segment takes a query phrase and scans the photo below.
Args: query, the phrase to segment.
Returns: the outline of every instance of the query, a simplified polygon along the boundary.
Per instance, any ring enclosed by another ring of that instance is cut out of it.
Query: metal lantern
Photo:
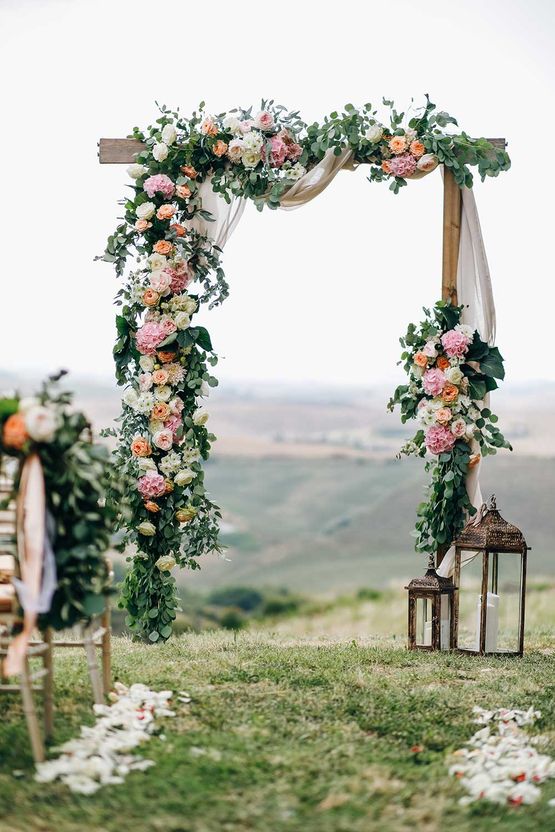
[[[439,576],[434,567],[434,556],[431,554],[426,575],[412,579],[406,588],[408,592],[408,650],[424,650],[429,651],[454,649],[455,644],[455,630],[454,599],[456,587],[451,579]]]
[[[492,495],[489,505],[484,504],[478,516],[465,527],[455,542],[454,580],[456,587],[455,609],[456,631],[455,639],[457,648],[465,652],[481,654],[523,655],[527,556],[529,548],[521,531],[515,526],[504,520],[497,509],[495,495]]]

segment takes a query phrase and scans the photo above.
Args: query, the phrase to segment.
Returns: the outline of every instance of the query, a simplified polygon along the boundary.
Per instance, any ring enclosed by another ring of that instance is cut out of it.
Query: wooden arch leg
[[[20,678],[20,686],[24,711],[31,743],[33,757],[36,764],[44,761],[45,757],[44,745],[42,740],[33,697],[28,661],[26,656]]]
[[[43,660],[44,668],[46,672],[44,677],[43,690],[44,723],[45,727],[45,736],[46,740],[51,739],[53,734],[53,716],[54,710],[53,681],[53,656],[52,633],[51,628],[46,628],[44,635],[44,640],[46,648],[43,654]]]
[[[94,704],[104,704],[103,689],[102,682],[97,660],[96,652],[96,648],[93,637],[93,629],[91,624],[83,629],[83,647],[84,647],[93,695]]]

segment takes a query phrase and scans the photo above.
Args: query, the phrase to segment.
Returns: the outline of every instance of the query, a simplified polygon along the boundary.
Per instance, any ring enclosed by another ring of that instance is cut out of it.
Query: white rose
[[[156,397],[159,401],[168,402],[171,398],[172,394],[172,390],[170,386],[167,385],[157,386],[155,393]]]
[[[372,143],[376,143],[381,140],[384,131],[382,126],[378,124],[372,124],[367,130],[365,134],[365,138]]]
[[[163,142],[154,145],[152,151],[154,157],[156,161],[161,162],[167,158],[168,154],[168,146]]]
[[[243,140],[243,145],[246,152],[248,150],[261,152],[260,151],[264,143],[264,139],[260,133],[254,131],[249,133],[245,136]]]
[[[129,407],[133,409],[136,409],[138,401],[138,394],[134,388],[131,387],[126,389],[124,393],[122,398],[124,403]]]
[[[127,173],[129,177],[136,180],[141,177],[147,172],[148,168],[144,165],[135,163],[130,165],[127,169]]]
[[[186,312],[182,311],[175,314],[174,320],[175,324],[179,330],[183,330],[189,327],[191,322],[189,316]]]
[[[200,389],[197,395],[201,398],[208,398],[210,393],[210,387],[206,381],[203,381],[201,385]]]
[[[21,414],[25,414],[29,409],[38,406],[40,403],[38,399],[34,397],[28,397],[20,399],[18,409]]]
[[[141,368],[144,372],[151,372],[154,370],[154,366],[155,362],[153,357],[149,355],[141,355],[139,360],[139,364]]]
[[[148,220],[154,215],[155,211],[155,207],[154,203],[150,202],[146,202],[139,205],[136,209],[136,215],[138,219]]]
[[[425,172],[431,172],[437,167],[438,163],[438,158],[435,154],[425,154],[418,160],[417,165],[418,170]]]
[[[57,425],[57,420],[55,412],[51,408],[41,405],[37,405],[29,408],[24,414],[24,418],[25,426],[30,437],[37,442],[51,442],[54,438]]]
[[[229,143],[227,153],[229,159],[234,163],[238,163],[241,161],[242,155],[245,149],[243,141],[241,138],[235,138]]]
[[[167,555],[165,556],[161,556],[155,563],[156,567],[161,571],[170,571],[176,564],[175,558],[171,555]]]
[[[205,409],[199,408],[195,413],[193,417],[193,423],[197,426],[204,426],[208,420],[210,414]]]
[[[137,464],[140,471],[145,472],[149,470],[157,470],[156,464],[152,458],[137,458]]]
[[[455,385],[459,385],[463,378],[463,374],[459,368],[460,367],[451,367],[444,371],[445,376],[449,382]]]
[[[232,115],[228,115],[223,121],[223,128],[226,132],[230,132],[233,136],[239,136],[243,135],[243,129],[241,121],[237,117]]]
[[[156,527],[152,523],[147,521],[143,521],[138,525],[137,530],[139,534],[146,536],[154,536],[156,533]]]
[[[176,127],[172,124],[166,124],[162,130],[162,141],[167,147],[171,145],[176,141],[177,135]]]
[[[158,271],[164,269],[167,264],[167,258],[163,255],[154,253],[149,256],[148,260],[149,266],[152,271]]]
[[[189,469],[182,469],[175,474],[174,480],[175,484],[179,486],[184,486],[190,483],[194,478],[196,476],[194,472]]]
[[[243,164],[246,168],[253,168],[261,161],[260,150],[246,150],[242,155],[241,160]]]

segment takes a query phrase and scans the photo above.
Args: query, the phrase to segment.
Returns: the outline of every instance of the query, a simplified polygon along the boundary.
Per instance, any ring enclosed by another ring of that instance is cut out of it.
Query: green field
[[[546,802],[555,796],[555,780],[542,787],[542,799],[533,806],[510,810],[487,804],[464,808],[457,803],[463,793],[457,781],[447,776],[447,755],[462,745],[474,731],[471,706],[539,708],[543,715],[538,729],[550,738],[545,752],[555,754],[555,643],[540,627],[531,634],[531,649],[523,660],[409,653],[388,639],[299,639],[270,633],[187,635],[160,646],[144,646],[116,638],[113,662],[115,677],[127,683],[141,681],[157,689],[189,690],[193,700],[190,706],[177,705],[178,717],[163,724],[166,741],[154,739],[141,752],[157,764],[145,773],[131,773],[124,784],[106,787],[91,797],[74,796],[62,784],[35,784],[19,698],[0,699],[0,827],[3,832],[295,832],[438,832],[447,828],[463,832],[554,830],[555,812]],[[66,651],[56,660],[57,742],[75,735],[81,722],[92,722],[83,658]]]
[[[335,458],[322,459],[217,457],[208,464],[207,481],[214,499],[222,506],[227,523],[224,537],[231,562],[207,557],[201,561],[202,571],[182,574],[185,585],[195,590],[227,585],[278,586],[309,593],[331,593],[365,587],[399,585],[404,578],[420,573],[423,561],[414,554],[411,533],[415,517],[415,507],[421,500],[426,478],[421,461]],[[530,573],[534,575],[555,575],[555,514],[553,510],[555,490],[555,460],[504,455],[487,460],[483,468],[482,484],[484,496],[496,492],[502,515],[522,528],[531,546]]]

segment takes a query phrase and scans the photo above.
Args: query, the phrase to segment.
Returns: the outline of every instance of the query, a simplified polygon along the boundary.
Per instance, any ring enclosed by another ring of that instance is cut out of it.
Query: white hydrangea
[[[458,331],[470,342],[472,342],[476,330],[471,326],[464,324],[457,324],[454,329]]]
[[[155,402],[155,396],[150,392],[143,392],[138,396],[135,408],[136,411],[144,415],[148,414],[152,409]]]
[[[261,151],[264,141],[262,134],[257,131],[251,131],[244,137],[243,142],[243,146],[245,151],[255,151],[259,153]]]
[[[165,455],[159,463],[160,470],[167,476],[178,471],[183,466],[183,462],[180,454],[174,451],[171,451]]]
[[[171,311],[183,311],[190,315],[196,311],[197,307],[196,301],[191,298],[186,294],[181,294],[173,297],[167,304]]]
[[[188,467],[195,463],[199,462],[201,458],[200,452],[196,449],[192,448],[187,448],[182,452],[183,459],[183,463]]]

